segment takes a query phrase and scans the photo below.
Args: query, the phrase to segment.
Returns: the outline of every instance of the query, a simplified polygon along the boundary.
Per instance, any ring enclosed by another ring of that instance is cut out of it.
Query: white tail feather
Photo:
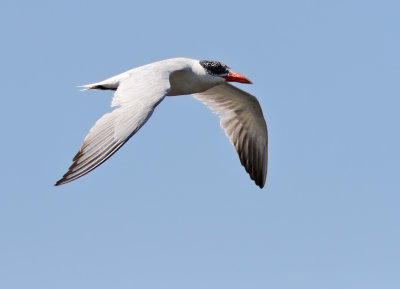
[[[84,91],[92,89],[92,87],[95,85],[91,84],[87,84],[89,85],[81,85],[76,87],[81,88],[83,88],[79,90],[81,91]]]

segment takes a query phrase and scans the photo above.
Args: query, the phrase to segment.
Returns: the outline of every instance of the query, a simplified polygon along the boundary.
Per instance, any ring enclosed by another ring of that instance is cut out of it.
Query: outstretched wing
[[[86,174],[104,162],[118,150],[132,136],[145,124],[152,114],[155,108],[163,99],[170,89],[170,85],[168,76],[158,75],[141,71],[141,73],[135,73],[133,72],[131,76],[120,83],[116,91],[112,102],[112,106],[120,106],[111,112],[106,114],[98,120],[88,133],[79,151],[73,159],[73,163],[66,174],[55,184],[57,186],[74,180]]]
[[[220,123],[227,136],[236,149],[242,164],[251,177],[260,188],[264,187],[267,173],[267,169],[268,153],[267,149],[268,145],[268,136],[266,123],[259,103],[255,97],[240,89],[227,83],[223,83],[204,92],[192,95],[209,107],[214,112],[220,115]]]

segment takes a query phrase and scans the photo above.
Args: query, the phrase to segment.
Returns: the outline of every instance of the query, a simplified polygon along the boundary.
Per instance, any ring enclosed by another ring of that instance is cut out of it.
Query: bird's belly
[[[216,78],[216,77],[212,78],[207,76],[200,77],[195,75],[191,72],[186,70],[181,70],[175,72],[171,74],[169,79],[170,83],[170,88],[168,96],[180,95],[189,94],[193,94],[203,92],[226,80]]]

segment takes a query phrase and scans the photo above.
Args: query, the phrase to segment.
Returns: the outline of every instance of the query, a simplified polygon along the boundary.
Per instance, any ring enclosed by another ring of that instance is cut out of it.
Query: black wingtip
[[[65,174],[64,174],[62,178],[55,183],[54,186],[59,186],[67,183],[71,181],[73,181],[67,178],[67,177],[69,174],[70,170]]]
[[[256,183],[260,188],[261,189],[263,189],[266,183],[266,179],[267,173],[264,174],[266,175],[261,174],[259,179],[255,181]]]
[[[63,179],[61,179],[55,183],[54,186],[58,186],[63,184]]]

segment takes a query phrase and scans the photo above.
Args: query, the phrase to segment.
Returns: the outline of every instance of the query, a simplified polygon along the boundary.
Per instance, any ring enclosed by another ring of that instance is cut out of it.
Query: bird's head
[[[202,61],[199,61],[200,64],[209,74],[223,78],[228,82],[236,82],[243,83],[252,84],[252,82],[241,74],[234,72],[226,65],[218,61],[200,60]]]

